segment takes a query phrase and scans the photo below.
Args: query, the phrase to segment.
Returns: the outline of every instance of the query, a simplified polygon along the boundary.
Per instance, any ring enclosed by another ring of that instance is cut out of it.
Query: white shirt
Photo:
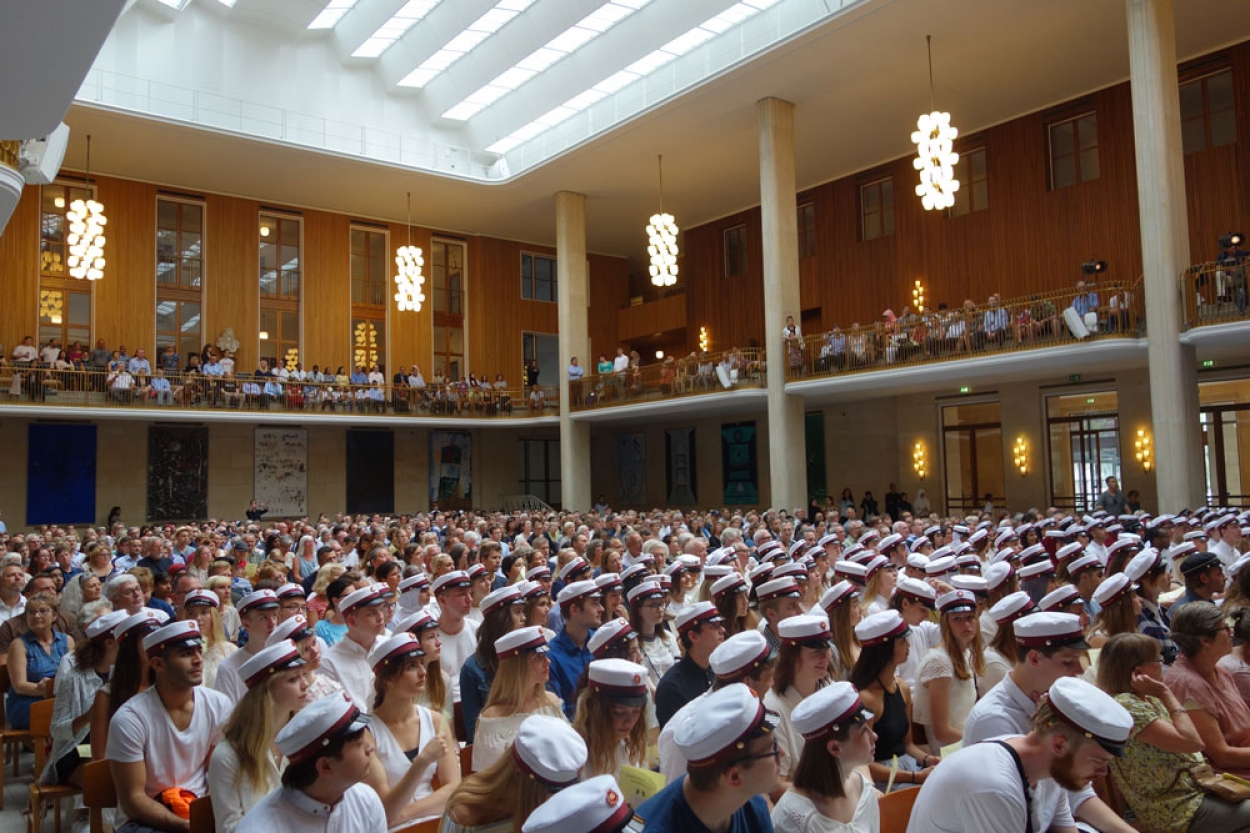
[[[393,789],[411,768],[411,761],[390,730],[383,721],[375,718],[370,724],[376,747],[376,753],[385,770],[389,784]],[[417,747],[418,755],[435,736],[435,731],[432,712],[423,706],[416,706],[420,724],[420,735]],[[427,765],[417,782],[410,801],[415,802],[432,794],[433,790],[432,780],[437,771],[438,760]]]
[[[330,677],[340,683],[354,705],[363,712],[371,712],[374,696],[374,675],[367,659],[368,653],[382,636],[378,637],[367,649],[352,639],[349,632],[323,655],[322,671]]]
[[[244,648],[232,653],[218,664],[212,688],[225,695],[233,702],[239,702],[247,691],[247,686],[241,678],[239,671],[241,665],[255,655]]]
[[[1227,542],[1221,540],[1209,545],[1208,551],[1217,555],[1224,567],[1228,568],[1236,561],[1240,554]]]
[[[452,682],[452,692],[453,702],[461,702],[460,683],[460,670],[464,663],[476,651],[478,625],[467,618],[459,634],[448,634],[440,628],[439,633],[441,644],[440,667],[447,672]]]
[[[107,760],[122,763],[144,763],[146,775],[144,793],[153,799],[169,787],[181,787],[198,796],[207,795],[208,758],[210,750],[221,741],[223,729],[233,707],[233,701],[221,693],[199,686],[193,688],[194,706],[191,721],[184,731],[175,727],[158,694],[156,686],[152,686],[133,697],[121,707],[111,721],[106,752]]]
[[[38,360],[39,356],[38,350],[32,345],[26,345],[22,344],[15,347],[11,355],[12,360],[16,362],[33,362]]]
[[[660,765],[660,771],[665,777],[667,783],[671,783],[686,774],[688,761],[675,742],[676,729],[687,719],[698,712],[702,703],[711,693],[710,689],[683,706],[673,715],[660,732],[658,742],[658,750]]]
[[[0,598],[0,625],[9,619],[22,614],[25,609],[25,597],[19,593],[16,601],[11,607]]]
[[[310,830],[319,833],[385,833],[387,826],[385,812],[381,800],[373,789],[363,784],[356,784],[347,790],[342,799],[335,805],[326,805],[311,798],[301,791],[280,788],[270,793],[248,812],[237,828],[238,833],[303,833]]]
[[[925,621],[911,627],[907,635],[910,646],[908,659],[897,667],[896,675],[905,681],[914,694],[916,683],[916,678],[921,663],[930,649],[941,645],[941,633],[939,624],[929,621]]]
[[[823,815],[809,799],[792,790],[787,790],[773,809],[772,816],[773,827],[776,833],[875,833],[880,830],[880,814],[877,792],[871,782],[860,773],[856,773],[862,782],[860,799],[849,823],[840,822]]]
[[[804,698],[792,685],[783,695],[779,695],[771,687],[763,699],[765,707],[777,713],[779,720],[779,724],[774,734],[780,751],[779,763],[780,773],[783,777],[789,776],[797,766],[805,744],[804,737],[793,727],[790,717],[793,710]]]
[[[1084,549],[1084,554],[1096,556],[1104,569],[1108,560],[1108,552],[1105,546],[1095,541],[1091,540],[1089,544]]]
[[[626,355],[619,355],[615,357],[613,364],[614,372],[621,373],[627,371],[629,364],[629,357]]]
[[[250,780],[241,773],[239,760],[235,751],[229,741],[224,741],[215,747],[210,761],[208,773],[209,790],[217,833],[233,833],[245,814],[273,789],[280,786],[281,773],[286,767],[286,759],[277,760],[272,753],[266,756],[265,775],[268,783],[257,792]]]

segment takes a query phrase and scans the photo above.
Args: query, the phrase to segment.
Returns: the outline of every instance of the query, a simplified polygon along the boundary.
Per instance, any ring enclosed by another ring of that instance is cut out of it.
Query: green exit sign
[[[1091,405],[1095,404],[1095,398],[1093,397],[1088,397],[1086,400],[1086,404]]]
[[[1210,368],[1215,367],[1216,363],[1214,360],[1207,359],[1202,362],[1202,368]]]
[[[1072,374],[1068,376],[1069,382],[1079,382],[1081,378],[1080,374]]]
[[[960,394],[968,394],[971,390],[970,386],[962,386],[958,389]]]

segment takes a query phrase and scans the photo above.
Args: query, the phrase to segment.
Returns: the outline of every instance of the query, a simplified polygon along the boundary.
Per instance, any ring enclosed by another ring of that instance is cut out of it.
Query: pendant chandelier
[[[91,196],[90,161],[91,136],[87,135],[86,185],[88,192],[87,199],[74,199],[65,215],[69,231],[66,241],[68,248],[67,266],[70,275],[76,279],[94,281],[103,278],[103,270],[106,264],[103,251],[106,241],[102,229],[107,223],[103,205]]]
[[[660,212],[651,216],[646,231],[648,238],[648,252],[650,259],[650,273],[653,286],[666,287],[675,285],[678,268],[677,261],[678,249],[677,240],[678,228],[672,215],[664,212],[663,204],[662,157],[658,155],[660,202]]]
[[[917,130],[911,134],[911,141],[918,146],[918,155],[913,163],[921,178],[915,190],[926,210],[946,209],[953,206],[960,183],[955,177],[954,168],[960,156],[953,151],[953,143],[959,131],[950,124],[950,113],[937,110],[934,104],[933,79],[931,49],[931,36],[926,36],[928,55],[930,96],[931,101],[930,112],[920,116],[917,123]]]
[[[422,289],[425,280],[422,271],[424,261],[422,249],[411,244],[411,192],[407,193],[407,244],[397,250],[395,259],[397,270],[394,280],[397,288],[394,297],[400,312],[408,311],[419,312],[425,299]]]

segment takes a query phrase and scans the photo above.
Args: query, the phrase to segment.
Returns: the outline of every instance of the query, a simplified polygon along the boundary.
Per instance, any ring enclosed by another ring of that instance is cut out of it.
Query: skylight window
[[[442,0],[410,0],[381,26],[359,47],[352,53],[352,57],[377,58],[439,4]]]
[[[513,67],[444,113],[442,117],[453,120],[467,120],[503,96],[480,96],[483,91],[493,89],[513,90],[525,81],[576,51],[646,5],[651,0],[612,0],[600,7],[532,53]],[[518,70],[530,73],[526,76],[518,74]]]
[[[308,26],[309,30],[331,29],[341,20],[343,16],[355,6],[358,0],[329,0],[326,6]]]
[[[180,11],[188,4],[190,0],[157,0],[162,4],[175,10]]]
[[[780,0],[742,0],[733,6],[679,36],[557,107],[540,116],[488,147],[489,152],[504,154],[582,111],[604,98],[643,78],[663,66],[775,4]],[[462,108],[471,115],[465,101],[452,110]],[[639,0],[614,0],[620,4],[635,3]],[[446,118],[458,118],[445,113]],[[586,25],[584,20],[578,26]]]
[[[426,85],[461,58],[497,32],[505,25],[530,6],[536,0],[501,0],[435,53],[400,81],[399,86],[420,88]]]

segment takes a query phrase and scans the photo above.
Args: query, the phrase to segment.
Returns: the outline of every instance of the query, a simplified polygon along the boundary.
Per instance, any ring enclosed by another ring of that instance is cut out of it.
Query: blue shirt
[[[562,628],[557,636],[550,644],[549,656],[551,664],[548,688],[563,700],[565,713],[571,721],[576,713],[576,685],[594,656],[585,645],[579,648],[568,635],[566,628]],[[587,634],[587,646],[594,631]]]
[[[160,392],[169,391],[170,389],[170,384],[167,378],[161,377],[156,377],[151,380],[151,386],[152,390]]]
[[[146,358],[140,358],[136,357],[129,360],[128,364],[128,368],[131,373],[136,375],[141,373],[146,374],[150,373],[150,364]]]
[[[472,744],[477,720],[488,698],[494,675],[482,668],[475,654],[469,656],[461,667],[460,676],[460,685],[462,713],[467,744]]]
[[[633,821],[626,828],[633,833],[702,833],[711,833],[710,829],[696,815],[685,798],[683,791],[684,775],[635,808]],[[773,826],[765,799],[762,795],[755,795],[734,813],[730,822],[729,833],[771,833]]]
[[[1090,292],[1075,297],[1072,304],[1072,308],[1083,317],[1089,312],[1098,306],[1098,297],[1096,292]]]

